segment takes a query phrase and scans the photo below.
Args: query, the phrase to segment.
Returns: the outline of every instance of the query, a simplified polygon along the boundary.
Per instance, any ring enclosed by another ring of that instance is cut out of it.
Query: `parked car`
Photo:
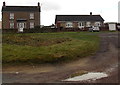
[[[91,26],[89,29],[89,32],[93,32],[93,28]]]
[[[93,26],[89,28],[89,31],[92,32],[99,32],[100,31],[99,27]]]

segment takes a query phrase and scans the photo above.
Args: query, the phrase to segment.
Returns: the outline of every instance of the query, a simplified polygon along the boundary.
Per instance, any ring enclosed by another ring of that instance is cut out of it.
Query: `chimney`
[[[3,6],[6,6],[5,3],[6,2],[3,2]]]
[[[92,12],[90,12],[90,15],[92,15]]]
[[[38,1],[38,6],[40,6],[40,3]]]

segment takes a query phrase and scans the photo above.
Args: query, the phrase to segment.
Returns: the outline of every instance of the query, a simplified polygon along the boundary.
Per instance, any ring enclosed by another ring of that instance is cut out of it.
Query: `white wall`
[[[109,30],[111,31],[115,31],[116,29],[116,24],[112,23],[114,24],[110,24],[109,22]]]

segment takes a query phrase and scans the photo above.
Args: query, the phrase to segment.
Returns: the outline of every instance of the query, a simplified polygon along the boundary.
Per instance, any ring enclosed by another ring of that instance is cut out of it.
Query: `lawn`
[[[20,34],[22,33],[10,34],[3,34],[2,38],[3,40],[3,44],[2,48],[3,52],[2,55],[2,60],[3,64],[8,64],[12,63],[12,64],[16,63],[20,64],[20,63],[24,64],[23,63],[27,64],[32,63],[36,64],[47,63],[53,63],[64,62],[72,60],[77,60],[75,59],[81,58],[92,55],[98,50],[99,46],[99,37],[96,35],[99,33],[81,32],[61,32],[59,33],[26,33]]]

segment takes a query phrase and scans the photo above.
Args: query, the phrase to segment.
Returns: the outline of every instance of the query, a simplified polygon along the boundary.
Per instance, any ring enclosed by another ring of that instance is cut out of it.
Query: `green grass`
[[[16,63],[26,63],[24,64],[33,63],[37,64],[42,63],[52,63],[63,62],[73,60],[91,55],[93,55],[97,50],[99,46],[99,37],[96,35],[99,33],[81,32],[62,32],[60,33],[35,33],[17,34],[3,34],[3,47],[2,45],[3,54],[2,61],[3,59],[3,64]]]

